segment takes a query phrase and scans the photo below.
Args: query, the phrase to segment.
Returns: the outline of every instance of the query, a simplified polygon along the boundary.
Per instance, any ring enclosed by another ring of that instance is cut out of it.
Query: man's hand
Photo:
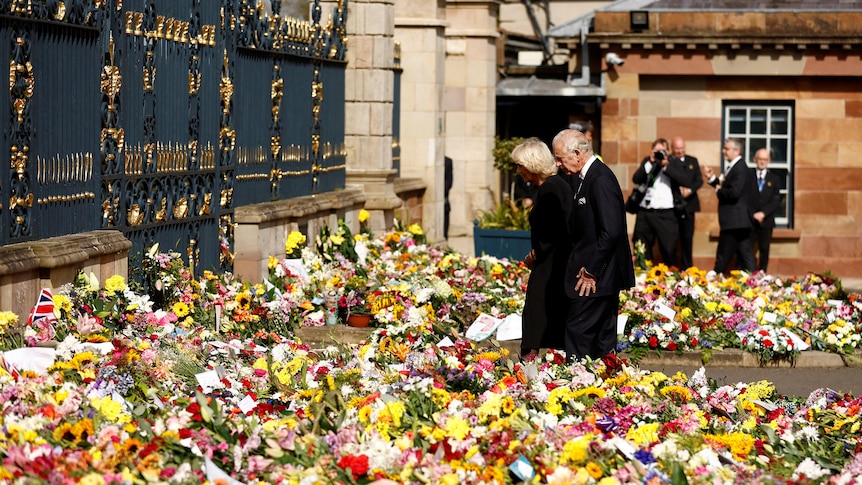
[[[762,224],[765,218],[765,213],[762,211],[758,211],[753,214],[753,219],[759,223]]]
[[[534,251],[531,250],[528,254],[524,259],[523,261],[526,267],[532,270],[534,268],[535,262],[535,255]]]
[[[680,192],[683,197],[683,198],[687,198],[691,195],[692,191],[690,188],[680,186]]]
[[[577,278],[579,278],[575,286],[575,292],[582,296],[588,296],[596,292],[596,281],[595,277],[586,272],[585,268],[583,266],[579,271]]]

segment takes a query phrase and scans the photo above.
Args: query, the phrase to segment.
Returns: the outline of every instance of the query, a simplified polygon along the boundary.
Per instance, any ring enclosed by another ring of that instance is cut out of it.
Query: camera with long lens
[[[662,161],[666,159],[667,157],[667,152],[664,150],[660,150],[654,153],[654,159],[657,161]]]

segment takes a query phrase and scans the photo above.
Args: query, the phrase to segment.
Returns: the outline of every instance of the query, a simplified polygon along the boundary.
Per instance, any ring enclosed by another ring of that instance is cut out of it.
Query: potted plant
[[[531,248],[529,220],[529,209],[523,207],[519,201],[514,200],[514,179],[517,166],[511,157],[511,153],[517,145],[523,142],[523,138],[517,138],[502,139],[497,136],[493,152],[494,166],[500,171],[509,187],[509,192],[493,210],[485,211],[480,211],[478,218],[474,222],[474,250],[476,256],[485,255],[516,260],[520,260],[528,254]]]
[[[367,279],[360,275],[354,275],[347,280],[343,288],[343,295],[339,303],[346,315],[345,319],[348,325],[355,327],[365,327],[369,326],[371,319],[371,310],[367,301],[366,295],[369,290],[369,283]]]

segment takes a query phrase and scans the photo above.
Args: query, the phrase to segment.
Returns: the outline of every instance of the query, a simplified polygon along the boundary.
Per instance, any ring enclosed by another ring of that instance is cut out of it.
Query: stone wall
[[[392,168],[394,76],[395,63],[394,54],[395,0],[351,0],[348,4],[347,29],[349,41],[345,79],[345,137],[347,170],[346,175],[346,187],[360,189],[366,195],[365,208],[371,213],[370,226],[376,232],[390,227],[396,210],[402,203],[394,192],[393,182],[397,172]],[[334,2],[323,2],[325,12],[331,10]]]
[[[315,237],[323,226],[333,228],[337,227],[339,219],[344,220],[355,234],[359,230],[358,213],[366,203],[366,198],[361,189],[353,188],[346,190],[240,207],[235,210],[235,238],[234,273],[245,281],[256,283],[262,281],[268,273],[267,265],[270,256],[283,257],[286,238],[291,231],[301,231],[307,238],[307,244],[314,244]]]
[[[25,323],[42,289],[48,288],[54,291],[64,284],[72,282],[80,270],[87,274],[93,273],[102,282],[114,275],[128,276],[128,253],[133,244],[118,231],[101,230],[23,243],[18,243],[0,247],[0,311],[11,311],[19,315],[19,322]]]
[[[652,140],[660,136],[668,139],[679,134],[686,139],[688,153],[698,158],[702,167],[710,166],[717,171],[721,165],[722,102],[726,100],[794,101],[794,186],[793,229],[776,229],[771,249],[769,271],[778,275],[791,275],[830,270],[842,278],[858,278],[862,273],[862,162],[858,155],[862,142],[862,95],[857,88],[858,79],[833,75],[841,69],[850,69],[840,52],[809,52],[796,48],[731,51],[727,49],[675,52],[633,47],[625,53],[626,63],[608,76],[608,97],[602,108],[602,156],[613,167],[626,193],[632,188],[631,177],[641,159],[648,154]],[[706,185],[698,191],[703,211],[696,216],[694,262],[700,268],[713,268],[718,230],[717,201],[712,189]],[[635,216],[629,216],[631,231]]]

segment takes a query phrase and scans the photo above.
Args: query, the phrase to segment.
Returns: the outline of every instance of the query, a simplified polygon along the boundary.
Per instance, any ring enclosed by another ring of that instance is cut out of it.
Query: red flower
[[[677,350],[677,343],[672,341],[667,344],[667,349],[671,351],[673,351]]]
[[[656,348],[658,345],[658,340],[656,336],[651,336],[649,340],[649,346],[652,348]]]
[[[338,466],[345,470],[350,469],[354,480],[358,480],[362,476],[366,475],[369,470],[369,461],[367,456],[363,454],[364,455],[348,455],[342,456],[338,462]]]
[[[764,339],[763,344],[764,347],[771,347],[773,346],[773,342],[769,339]]]

